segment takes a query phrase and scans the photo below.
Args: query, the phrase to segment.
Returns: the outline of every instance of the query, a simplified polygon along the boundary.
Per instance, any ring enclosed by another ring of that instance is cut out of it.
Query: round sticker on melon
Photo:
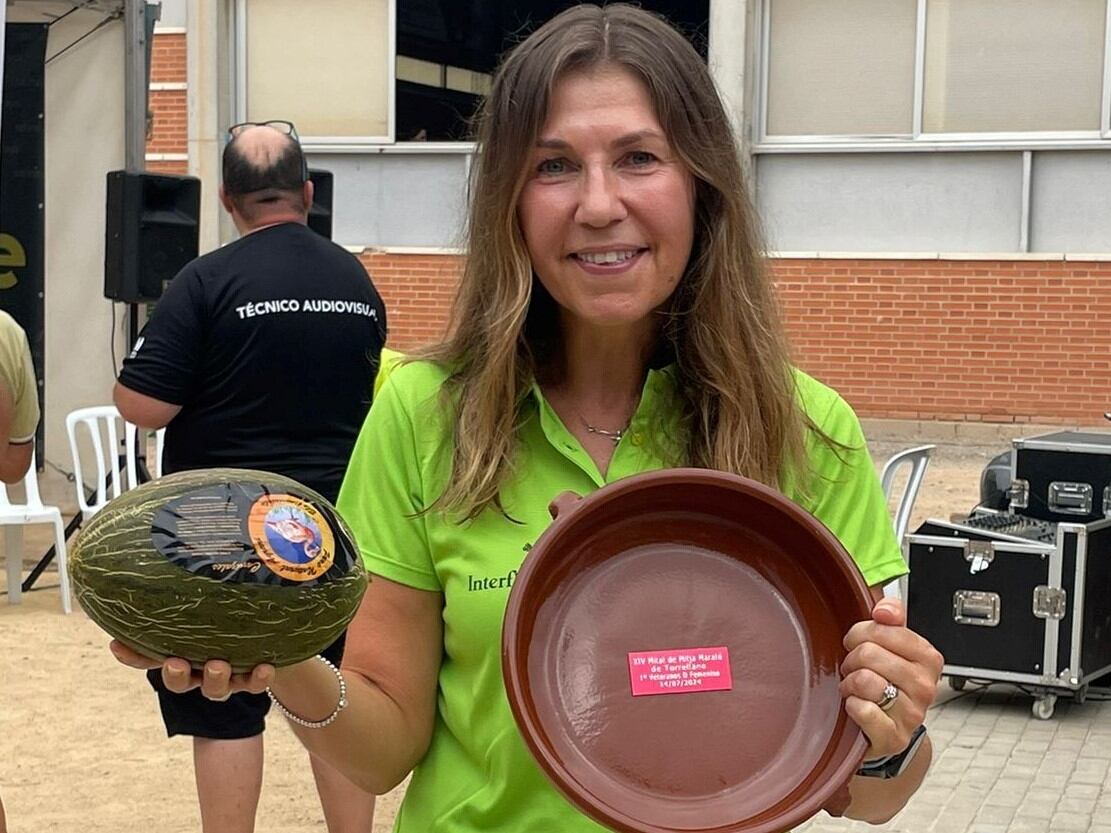
[[[248,529],[252,544],[258,556],[275,575],[298,582],[316,580],[332,567],[335,549],[334,536],[323,514],[311,504],[290,494],[272,494],[259,497],[249,511]]]

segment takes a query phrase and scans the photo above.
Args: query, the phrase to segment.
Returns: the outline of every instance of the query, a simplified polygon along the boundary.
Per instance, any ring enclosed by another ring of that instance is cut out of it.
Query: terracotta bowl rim
[[[845,583],[841,590],[852,597],[843,604],[856,603],[859,620],[869,619],[873,603],[869,588],[844,546],[817,518],[779,492],[753,479],[714,470],[688,467],[657,470],[627,477],[609,484],[577,500],[571,510],[561,512],[530,548],[512,585],[503,620],[502,639],[502,675],[507,698],[519,730],[528,748],[553,785],[583,812],[611,828],[628,833],[679,833],[628,815],[607,804],[595,801],[542,739],[547,735],[534,714],[535,700],[526,695],[522,681],[527,675],[528,645],[520,638],[520,624],[525,617],[524,602],[546,561],[553,557],[559,543],[570,535],[573,539],[575,525],[606,505],[644,491],[680,485],[711,486],[731,490],[768,505],[811,534],[827,553],[833,556]],[[808,792],[774,816],[748,827],[742,818],[726,827],[686,828],[681,833],[705,833],[728,830],[740,833],[766,833],[793,828],[815,815],[844,787],[861,764],[868,740],[846,715],[827,748],[843,747],[846,736],[856,734],[840,762],[820,768],[829,775],[822,782],[808,785]]]

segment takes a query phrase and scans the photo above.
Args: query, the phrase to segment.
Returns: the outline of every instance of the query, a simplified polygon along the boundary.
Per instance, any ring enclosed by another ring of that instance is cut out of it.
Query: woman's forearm
[[[429,740],[429,732],[411,724],[402,709],[383,690],[356,671],[344,669],[347,705],[327,727],[307,728],[290,721],[290,726],[309,752],[327,762],[360,787],[375,794],[384,794],[403,780],[423,755]],[[339,701],[339,685],[336,676],[325,664],[315,660],[311,660],[278,670],[271,690],[275,698],[292,713],[308,721],[327,719]]]
[[[922,783],[932,758],[932,747],[928,736],[926,736],[914,757],[902,774],[889,780],[857,776],[852,779],[850,786],[852,800],[844,815],[851,818],[875,824],[885,823],[897,814],[906,804]]]

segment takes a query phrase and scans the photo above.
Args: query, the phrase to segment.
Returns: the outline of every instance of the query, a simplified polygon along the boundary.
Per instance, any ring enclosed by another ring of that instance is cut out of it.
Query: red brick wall
[[[146,169],[151,172],[180,175],[184,175],[188,173],[188,162],[184,160],[146,160]]]
[[[155,83],[168,82],[186,82],[186,33],[161,33],[156,31],[153,43],[151,71],[151,81]]]
[[[147,153],[187,153],[186,90],[155,90],[150,91],[150,109],[153,114],[153,131],[147,143]]]
[[[1097,422],[1111,399],[1111,262],[989,261],[779,260],[774,268],[799,365],[839,390],[862,416],[996,422]]]
[[[783,259],[772,264],[798,365],[840,391],[862,417],[936,420],[1094,424],[1111,404],[1111,263],[1050,261],[824,260]],[[373,254],[361,257],[388,306],[391,346],[403,350],[438,339],[443,331],[462,260],[457,256]]]
[[[186,90],[152,90],[149,94],[149,103],[153,118],[152,133],[148,138],[146,150],[148,154],[187,154]],[[151,81],[154,85],[167,83],[184,84],[187,79],[185,34],[169,33],[155,33],[152,52]],[[146,164],[149,170],[170,173],[186,174],[188,163],[184,160],[151,160]]]
[[[1050,261],[824,260],[780,259],[773,266],[798,364],[842,393],[861,416],[960,421],[1094,423],[1111,404],[1111,263]],[[360,257],[388,306],[391,346],[403,351],[441,338],[463,261],[460,256],[365,253]],[[154,128],[147,152],[186,154],[186,93],[182,90],[151,91]],[[185,34],[156,34],[152,62],[153,83],[186,82]],[[149,170],[185,173],[187,161],[148,161]]]
[[[452,255],[399,255],[368,252],[359,256],[387,306],[390,346],[396,349],[405,350],[437,341],[443,335],[462,266],[462,257]]]

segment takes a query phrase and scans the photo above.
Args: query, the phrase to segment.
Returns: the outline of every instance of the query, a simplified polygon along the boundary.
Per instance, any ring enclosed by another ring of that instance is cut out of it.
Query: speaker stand
[[[135,303],[128,303],[127,351],[129,353],[134,347],[138,337],[139,331],[139,304]]]

